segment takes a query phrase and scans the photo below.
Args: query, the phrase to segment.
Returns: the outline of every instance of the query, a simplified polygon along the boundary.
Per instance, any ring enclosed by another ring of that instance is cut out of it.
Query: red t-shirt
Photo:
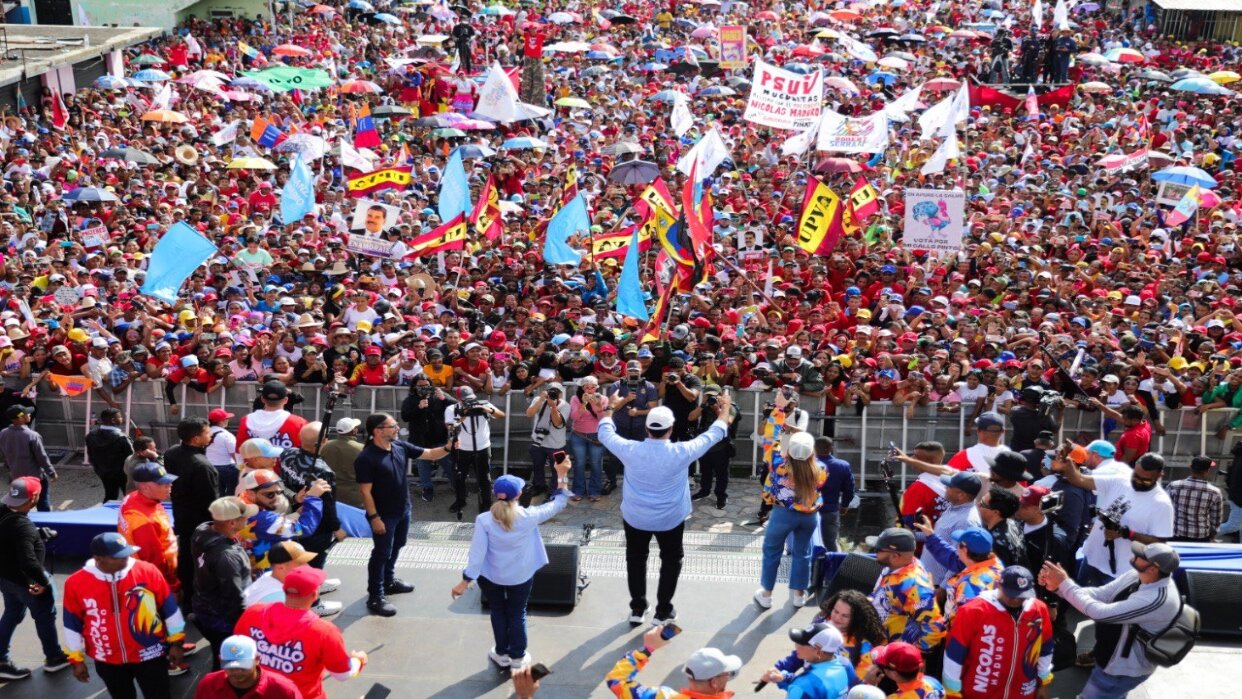
[[[489,366],[486,360],[473,364],[465,357],[454,360],[452,365],[455,370],[459,369],[464,373],[476,378],[483,376],[489,372]]]
[[[240,694],[229,684],[226,672],[222,670],[207,674],[200,682],[195,693],[195,699],[215,699],[235,697],[239,699],[299,699],[302,695],[293,681],[278,673],[264,670],[260,666],[260,675],[257,683],[246,692]]]
[[[1123,454],[1128,450],[1133,450],[1136,455],[1146,454],[1150,448],[1152,433],[1151,424],[1145,420],[1139,424],[1125,430],[1119,439],[1117,446],[1118,455]]]
[[[259,603],[245,610],[235,626],[235,634],[248,636],[255,640],[258,649],[257,658],[264,670],[270,670],[291,679],[306,699],[327,699],[321,682],[325,670],[338,676],[352,672],[353,662],[346,649],[341,632],[335,625],[320,618],[312,611],[291,608],[282,603]]]

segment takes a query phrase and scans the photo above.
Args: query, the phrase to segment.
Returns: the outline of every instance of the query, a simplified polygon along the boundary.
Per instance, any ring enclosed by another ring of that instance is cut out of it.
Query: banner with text
[[[888,144],[888,133],[887,116],[881,111],[867,117],[859,118],[846,117],[829,109],[824,111],[819,129],[817,150],[852,153],[879,153],[884,151]]]
[[[718,29],[719,68],[727,70],[744,68],[748,64],[747,51],[747,44],[746,27],[738,25],[724,25]]]
[[[904,231],[902,243],[905,249],[922,249],[938,253],[957,252],[961,247],[964,230],[964,214],[965,194],[961,191],[933,189],[907,189],[905,193],[905,208]]]
[[[747,121],[779,129],[794,130],[805,130],[820,120],[823,92],[822,72],[817,68],[813,73],[803,75],[785,70],[757,59],[752,82],[752,86],[744,116]]]

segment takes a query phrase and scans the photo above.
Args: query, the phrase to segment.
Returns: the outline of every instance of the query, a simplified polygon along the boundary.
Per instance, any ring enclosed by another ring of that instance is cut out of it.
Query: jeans
[[[627,581],[631,598],[630,607],[633,612],[644,613],[648,605],[646,596],[647,576],[647,564],[651,539],[655,538],[659,546],[661,563],[657,591],[657,603],[655,613],[658,618],[666,618],[673,610],[672,599],[675,593],[684,555],[683,545],[684,521],[671,530],[656,532],[638,529],[623,521],[626,546]]]
[[[480,512],[491,505],[490,458],[490,449],[474,451],[458,450],[454,452],[455,465],[454,482],[456,505],[464,505],[466,494],[466,476],[472,469],[478,482],[478,495]]]
[[[119,473],[102,473],[97,471],[96,473],[100,480],[103,488],[103,497],[102,502],[106,502],[120,499],[125,495],[126,477],[123,471]]]
[[[40,478],[41,488],[41,492],[35,509],[40,512],[50,512],[50,481],[47,476],[41,474]]]
[[[528,453],[532,463],[531,477],[530,481],[532,486],[538,488],[546,488],[548,481],[547,473],[548,467],[553,465],[552,454],[559,450],[555,449],[539,446],[533,444],[528,447]]]
[[[64,655],[57,637],[55,600],[51,589],[46,589],[41,595],[33,595],[23,586],[5,579],[0,579],[0,592],[3,596],[4,608],[3,614],[0,618],[0,661],[8,662],[11,641],[16,628],[24,619],[28,608],[34,621],[36,630],[46,660],[57,659]]]
[[[385,534],[372,533],[373,549],[368,564],[368,594],[370,599],[377,599],[384,596],[384,588],[386,584],[392,582],[395,576],[395,565],[401,548],[406,544],[411,517],[411,513],[408,509],[399,516],[383,515],[382,520],[385,527]]]
[[[1103,671],[1100,667],[1096,665],[1080,695],[1080,699],[1125,699],[1131,690],[1135,689],[1146,680],[1148,676],[1135,677],[1112,675]]]
[[[1077,573],[1076,580],[1079,585],[1083,587],[1097,587],[1102,586],[1113,580],[1115,576],[1110,576],[1088,564],[1084,558],[1080,563]]]
[[[568,440],[573,456],[573,490],[576,495],[588,495],[592,497],[599,497],[602,490],[603,458],[606,449],[597,439],[584,437],[575,432],[571,432]],[[589,490],[586,472],[589,464],[590,470]]]
[[[213,465],[218,472],[220,491],[221,497],[234,496],[239,480],[240,471],[236,464],[225,464],[223,465]]]
[[[144,699],[170,699],[171,695],[169,675],[169,663],[166,655],[161,656],[141,663],[115,664],[96,662],[95,667],[96,672],[107,688],[112,699],[138,699],[134,684],[136,681]]]
[[[713,450],[700,457],[699,462],[701,475],[699,492],[705,494],[713,491],[719,501],[723,502],[727,496],[727,488],[729,480],[729,470],[730,462],[729,449]]]
[[[839,550],[838,541],[840,529],[840,511],[835,511],[829,512],[821,509],[819,513],[821,538],[825,550],[829,552],[836,552]]]
[[[1225,523],[1220,526],[1217,533],[1219,535],[1224,535],[1236,533],[1242,530],[1242,506],[1227,500],[1229,507],[1229,516]]]
[[[779,505],[773,508],[764,535],[761,575],[761,587],[769,592],[774,589],[778,570],[786,540],[791,538],[790,544],[792,560],[789,584],[790,590],[805,591],[809,583],[811,562],[811,549],[810,542],[815,528],[819,524],[817,514],[797,512]]]
[[[415,465],[419,478],[420,487],[425,491],[433,490],[433,477],[436,466],[439,466],[444,475],[451,478],[453,471],[451,461],[447,456],[437,460],[419,459],[415,460]]]
[[[478,583],[489,604],[491,621],[495,642],[495,651],[498,655],[507,656],[515,660],[523,658],[527,649],[527,631],[526,627],[527,607],[533,584],[533,577],[525,582],[517,585],[499,585],[484,577],[479,577]]]

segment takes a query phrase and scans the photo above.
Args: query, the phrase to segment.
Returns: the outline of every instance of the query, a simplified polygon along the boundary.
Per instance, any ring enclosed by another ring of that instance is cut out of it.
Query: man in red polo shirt
[[[454,379],[454,386],[467,386],[471,388],[478,394],[491,394],[491,374],[488,363],[483,357],[483,350],[479,344],[472,342],[464,347],[465,356],[453,361]]]
[[[217,699],[221,697],[237,697],[241,699],[296,699],[302,696],[294,683],[286,677],[270,670],[266,671],[257,663],[257,646],[254,640],[246,636],[236,635],[224,640],[221,652],[221,670],[205,675],[197,687],[194,699]]]

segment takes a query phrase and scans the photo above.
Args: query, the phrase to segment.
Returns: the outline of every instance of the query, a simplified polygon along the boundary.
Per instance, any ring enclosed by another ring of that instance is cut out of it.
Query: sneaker
[[[506,668],[510,667],[511,661],[509,657],[505,655],[498,654],[493,646],[488,652],[488,657],[490,661],[500,667]]]
[[[318,590],[318,594],[321,595],[327,594],[335,591],[339,589],[341,585],[341,580],[337,578],[327,578],[320,586]]]
[[[755,592],[753,599],[756,604],[761,608],[765,610],[772,608],[772,596],[769,594],[765,594],[767,591],[761,588]]]
[[[604,495],[608,495],[615,491],[618,487],[615,479],[607,479],[604,484],[600,494]]]
[[[695,493],[691,496],[692,501],[697,501],[705,499],[709,497],[710,493],[706,491],[700,491]]]
[[[325,618],[336,614],[340,612],[343,606],[342,602],[332,601],[320,601],[310,608],[321,618]]]
[[[394,578],[393,580],[385,584],[384,588],[385,594],[399,594],[410,593],[415,590],[415,585],[409,583],[404,581],[399,578]]]
[[[5,680],[18,680],[30,678],[32,674],[31,670],[17,667],[10,662],[4,662],[0,664],[0,679]]]
[[[519,658],[510,657],[508,665],[512,670],[519,670],[531,664],[533,660],[531,654],[526,653]]]
[[[795,608],[799,608],[804,607],[807,601],[807,596],[805,592],[801,591],[793,591],[791,597],[791,602]]]
[[[658,613],[653,617],[652,621],[653,625],[661,626],[676,620],[677,618],[677,614],[675,609],[670,609],[670,611],[662,615]]]
[[[644,624],[645,623],[646,609],[642,610],[632,610],[628,618],[628,622],[633,629]]]
[[[366,605],[367,609],[373,614],[385,617],[391,617],[397,614],[397,608],[390,603],[386,598],[382,597],[368,599]]]
[[[718,498],[716,504],[716,509],[720,510],[724,510],[726,506],[727,498]]]
[[[462,512],[465,503],[455,502],[449,507],[449,512],[452,514],[460,515]]]
[[[189,671],[189,664],[184,662],[180,663],[173,663],[170,658],[168,673],[169,676],[177,676],[185,674]]]
[[[430,503],[432,502],[434,497],[434,493],[433,489],[423,489],[421,495],[421,499],[423,502]]]
[[[198,652],[200,648],[196,643],[187,641],[182,643],[183,656],[188,657]]]
[[[70,663],[68,657],[63,655],[56,658],[47,660],[42,668],[45,673],[54,673],[69,667]]]

